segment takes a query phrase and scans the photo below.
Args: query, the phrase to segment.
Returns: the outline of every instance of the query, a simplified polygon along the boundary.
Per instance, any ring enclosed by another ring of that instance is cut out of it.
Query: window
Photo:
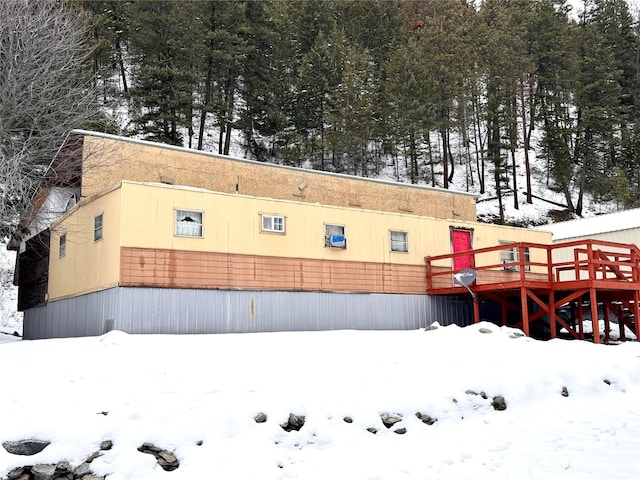
[[[59,258],[61,258],[65,257],[66,253],[66,233],[60,235],[59,240]]]
[[[175,234],[176,236],[197,237],[201,238],[203,230],[202,227],[203,213],[198,211],[180,210],[176,210],[176,221]]]
[[[501,264],[509,264],[515,262],[519,262],[519,247],[514,247],[512,248],[505,248],[500,251],[501,259]],[[530,265],[527,264],[530,262],[530,254],[529,247],[524,247],[524,253],[525,271],[528,272],[530,271]],[[519,271],[519,265],[505,265],[503,268],[506,270],[515,271]],[[500,245],[508,245],[513,242],[500,241]]]
[[[400,231],[390,231],[390,236],[391,252],[408,252],[408,233]]]
[[[94,218],[94,242],[97,241],[101,240],[103,237],[103,214],[100,214],[95,217]]]
[[[346,245],[345,228],[344,226],[329,224],[325,224],[325,247],[335,248],[346,249]]]
[[[272,232],[285,233],[285,219],[283,216],[267,215],[262,215],[262,231],[268,232]]]

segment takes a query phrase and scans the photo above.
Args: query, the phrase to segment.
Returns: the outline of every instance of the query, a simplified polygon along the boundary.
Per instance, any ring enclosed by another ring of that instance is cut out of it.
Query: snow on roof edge
[[[631,229],[640,227],[640,208],[628,210],[591,217],[572,220],[539,226],[535,229],[551,231],[553,236],[553,240],[561,240],[597,234]]]

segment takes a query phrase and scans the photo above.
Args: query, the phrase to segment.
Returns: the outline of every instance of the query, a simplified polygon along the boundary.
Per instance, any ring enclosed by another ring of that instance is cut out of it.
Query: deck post
[[[553,288],[549,292],[549,310],[550,332],[551,339],[555,339],[557,336],[556,312],[555,306],[555,298]]]
[[[633,310],[634,318],[634,322],[636,339],[640,342],[640,304],[639,306],[640,298],[640,292],[637,288],[633,293],[634,301]]]
[[[618,316],[619,334],[619,339],[623,341],[626,340],[626,331],[624,323],[622,319]],[[621,315],[623,318],[624,316],[624,312],[622,309],[622,312],[618,312],[618,315]]]
[[[473,298],[473,303],[474,323],[477,323],[476,324],[480,322],[480,318],[479,301],[477,293]]]
[[[592,322],[593,340],[595,344],[599,344],[600,342],[599,322],[598,313],[598,308],[596,294],[596,289],[592,287],[590,289],[590,294],[591,316]]]
[[[607,345],[608,344],[610,340],[610,325],[609,310],[606,304],[603,303],[603,307],[604,329],[605,327],[604,336],[604,341]],[[624,329],[624,325],[622,322],[618,322],[619,326],[622,325],[622,329]]]
[[[578,320],[578,338],[584,341],[584,315],[583,308],[582,293],[576,300],[576,308]]]
[[[522,307],[522,319],[523,331],[525,336],[529,337],[529,323],[528,306],[528,302],[527,289],[523,287],[520,290],[521,301]]]

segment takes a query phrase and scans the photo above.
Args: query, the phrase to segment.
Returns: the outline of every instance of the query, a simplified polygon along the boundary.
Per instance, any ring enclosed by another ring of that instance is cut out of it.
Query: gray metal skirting
[[[312,292],[280,292],[141,288],[118,287],[77,297],[53,302],[24,312],[24,339],[36,339],[101,335],[113,329],[135,334],[195,334],[353,329],[364,330],[403,330],[424,328],[436,321],[443,325],[453,324],[466,325],[472,322],[472,307],[470,301],[441,296],[384,294],[359,294]]]

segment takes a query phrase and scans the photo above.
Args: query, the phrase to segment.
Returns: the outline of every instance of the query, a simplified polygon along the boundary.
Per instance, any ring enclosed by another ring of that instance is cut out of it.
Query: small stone
[[[417,411],[416,416],[418,418],[424,423],[428,425],[433,425],[437,420],[438,419],[430,416],[431,415],[420,413],[422,412],[418,412]]]
[[[394,433],[399,434],[405,434],[407,432],[406,428],[402,427],[397,429],[396,430],[395,428]]]
[[[377,429],[373,427],[369,427],[368,429],[367,427],[367,431],[373,434],[377,434]]]
[[[173,453],[165,450],[161,450],[156,457],[160,466],[166,471],[173,471],[179,467],[179,462]]]
[[[154,445],[153,443],[145,442],[142,446],[137,449],[140,451],[147,452],[156,453],[160,452],[162,449]]]
[[[398,414],[394,414],[390,415],[390,414],[385,412],[380,415],[381,419],[383,423],[386,428],[390,428],[395,424],[401,421],[402,420],[402,416]]]
[[[85,460],[85,463],[91,463],[97,458],[98,458],[103,455],[102,452],[98,451],[97,451],[93,453]]]
[[[293,430],[298,431],[301,429],[305,422],[305,415],[298,415],[291,413],[290,414],[287,422],[280,425],[285,431],[289,432]]]
[[[51,443],[48,441],[33,439],[25,439],[27,440],[13,441],[7,441],[2,443],[3,448],[9,453],[16,455],[30,456],[39,453],[47,447]]]
[[[89,474],[82,477],[81,480],[105,480],[105,477],[103,476],[98,476],[93,474]]]
[[[563,386],[562,388],[561,395],[564,397],[568,397],[569,395],[569,394],[568,390],[566,386]]]
[[[158,447],[152,443],[145,442],[142,446],[138,447],[138,451],[147,454],[152,454],[156,459],[159,465],[166,471],[173,471],[179,467],[179,462],[176,457],[172,452],[162,449]]]
[[[349,424],[353,423],[353,419],[351,417],[347,416],[346,415],[343,419],[343,420],[345,423],[349,423]]]
[[[603,380],[605,384],[610,385],[611,385],[611,381],[607,379],[605,379]]]
[[[10,471],[7,475],[7,480],[19,480],[28,479],[29,477],[28,471],[28,467],[19,467]]]
[[[31,471],[31,475],[34,480],[50,480],[56,476],[56,465],[52,464],[37,464],[32,467]]]
[[[110,440],[106,440],[102,442],[101,441],[100,450],[110,450],[113,446],[113,442]]]
[[[7,477],[8,480],[31,480],[29,473],[24,473],[17,477],[13,477],[11,478]]]
[[[261,412],[254,417],[254,421],[257,423],[265,423],[267,420],[267,416],[265,413]]]
[[[56,464],[55,469],[56,476],[57,475],[64,474],[73,472],[69,463],[69,462],[64,461]]]
[[[503,396],[499,395],[494,397],[493,398],[492,405],[495,410],[502,411],[507,409],[507,405],[505,400]]]
[[[88,462],[84,462],[78,466],[73,472],[75,477],[83,477],[86,475],[90,474],[91,472],[90,464]]]
[[[165,462],[170,463],[176,463],[177,459],[173,453],[165,450],[161,450],[158,454]]]
[[[203,445],[203,441],[201,440],[197,441],[196,444],[197,446],[201,446]]]
[[[483,327],[478,330],[478,331],[483,334],[489,334],[493,333],[493,331],[487,328]]]
[[[107,411],[100,411],[102,412],[98,412],[97,414],[105,416],[106,416],[110,413]]]

